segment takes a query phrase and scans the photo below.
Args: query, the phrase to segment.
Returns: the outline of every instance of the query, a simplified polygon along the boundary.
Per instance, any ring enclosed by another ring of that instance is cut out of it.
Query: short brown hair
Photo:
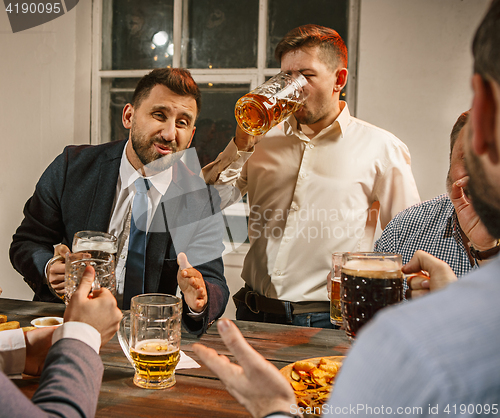
[[[132,98],[132,104],[134,108],[139,107],[141,103],[150,93],[154,86],[159,85],[163,85],[175,93],[182,96],[191,96],[195,99],[197,107],[197,114],[200,114],[201,104],[201,94],[198,86],[187,69],[180,68],[159,68],[153,70],[142,78],[137,85]]]
[[[469,110],[464,112],[458,117],[452,129],[450,136],[450,162],[451,160],[451,155],[456,142],[458,138],[460,132],[466,124],[470,112]]]
[[[304,47],[312,47],[319,46],[323,56],[323,61],[332,69],[336,69],[339,65],[343,67],[347,67],[348,61],[348,54],[346,46],[339,34],[333,29],[313,24],[308,24],[296,28],[289,31],[276,47],[275,56],[278,62],[281,62],[282,56],[291,51]]]

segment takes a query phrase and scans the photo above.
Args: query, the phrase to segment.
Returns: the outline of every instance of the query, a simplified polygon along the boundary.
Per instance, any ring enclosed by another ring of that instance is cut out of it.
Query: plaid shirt
[[[402,211],[393,218],[384,230],[381,236],[375,243],[374,252],[392,252],[401,254],[403,263],[407,263],[418,249],[423,250],[446,262],[459,278],[478,266],[471,265],[461,237],[460,228],[454,206],[446,193],[435,198],[410,207]]]

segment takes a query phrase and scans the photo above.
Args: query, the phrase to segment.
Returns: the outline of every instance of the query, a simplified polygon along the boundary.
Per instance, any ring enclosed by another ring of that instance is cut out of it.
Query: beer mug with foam
[[[116,293],[115,261],[115,255],[105,251],[91,250],[85,251],[84,250],[73,253],[68,252],[65,257],[65,288],[64,303],[68,304],[72,296],[77,289],[79,285],[84,272],[87,266],[93,266],[95,273],[95,278],[92,285],[92,291],[103,287],[109,289],[114,296]]]
[[[75,232],[72,244],[72,252],[74,253],[82,251],[95,251],[106,252],[116,256],[118,246],[117,239],[114,235],[99,231],[80,231],[76,233]]]
[[[402,258],[400,254],[368,252],[364,253],[344,253],[341,274],[340,295],[343,324],[347,335],[351,341],[355,338],[361,328],[381,309],[389,305],[401,302],[403,298],[403,286],[404,276],[401,270],[402,266]]]
[[[175,385],[175,368],[180,358],[181,326],[182,304],[181,299],[175,296],[164,294],[144,294],[132,297],[130,314],[124,316],[121,322],[118,337],[121,346],[126,356],[135,369],[134,384],[140,387],[150,389],[163,389]]]
[[[307,98],[303,88],[307,83],[306,78],[299,72],[294,72],[291,74],[281,72],[276,75],[244,96],[239,99],[235,107],[235,116],[238,123],[242,130],[251,135],[263,135],[273,127],[278,124],[291,114],[299,110]]]

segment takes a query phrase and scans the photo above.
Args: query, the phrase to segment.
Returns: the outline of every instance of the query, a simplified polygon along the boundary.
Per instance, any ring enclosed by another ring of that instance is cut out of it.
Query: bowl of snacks
[[[301,360],[286,366],[280,370],[290,383],[295,393],[297,401],[297,406],[301,408],[310,416],[317,416],[321,415],[322,405],[328,401],[334,384],[335,378],[340,369],[345,356],[327,356]]]

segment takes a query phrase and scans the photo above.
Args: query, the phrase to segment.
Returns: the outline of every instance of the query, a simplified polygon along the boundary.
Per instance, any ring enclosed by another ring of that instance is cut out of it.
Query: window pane
[[[246,0],[242,2],[231,0],[190,0],[188,8],[188,22],[187,57],[187,68],[244,68],[257,66],[257,44],[259,0]]]
[[[202,94],[202,108],[198,119],[196,123],[196,131],[192,145],[196,148],[200,161],[201,167],[215,160],[217,156],[226,146],[234,135],[236,127],[236,122],[234,114],[234,107],[238,99],[242,96],[247,93],[250,87],[248,84],[214,84],[210,86],[206,84],[199,84]]]
[[[287,32],[296,27],[307,24],[317,24],[335,29],[347,44],[348,0],[309,0],[306,2],[299,1],[291,2],[288,0],[269,0],[269,11],[268,15],[269,35],[267,43],[267,66],[271,68],[280,67],[274,57],[274,51],[279,41],[285,36]]]
[[[111,48],[103,42],[103,69],[123,70],[128,69],[146,69],[162,67],[172,65],[173,45],[173,0],[115,0],[112,5]],[[109,23],[108,19],[103,19],[103,35],[109,30]],[[108,57],[110,52],[112,56]]]
[[[126,104],[131,102],[134,90],[140,78],[118,78],[111,80],[109,112],[108,111],[110,130],[110,138],[101,138],[101,142],[116,141],[126,139],[128,139],[129,134],[129,130],[124,128],[122,121],[122,115],[123,109]]]

